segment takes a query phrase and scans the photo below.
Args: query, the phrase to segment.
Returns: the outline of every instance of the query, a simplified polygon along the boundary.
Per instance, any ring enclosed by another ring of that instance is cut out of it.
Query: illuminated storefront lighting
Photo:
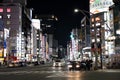
[[[116,32],[116,34],[119,34],[120,36],[120,30],[119,28]]]
[[[92,39],[92,42],[95,42],[95,39]]]

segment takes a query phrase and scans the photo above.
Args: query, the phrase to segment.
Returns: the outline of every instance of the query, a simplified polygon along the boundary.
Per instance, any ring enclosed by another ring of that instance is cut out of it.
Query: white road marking
[[[120,72],[120,69],[116,70],[118,69],[114,70],[116,69],[107,69],[109,70],[105,69],[107,70],[99,70],[97,71],[106,72]]]
[[[10,72],[0,72],[0,76],[1,74],[8,75],[13,74],[17,75],[24,74],[38,74],[49,73],[52,74],[46,77],[77,77],[72,75],[74,74],[78,74],[82,72],[78,71],[12,71]]]
[[[77,71],[63,71],[65,72],[60,72],[54,73],[46,77],[46,78],[57,77],[65,77],[76,78],[80,78],[81,76],[84,72],[83,70],[83,72]]]

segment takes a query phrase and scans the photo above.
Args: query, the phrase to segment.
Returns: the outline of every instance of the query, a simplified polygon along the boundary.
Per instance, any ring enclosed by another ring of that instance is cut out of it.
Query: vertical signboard
[[[4,58],[3,57],[4,49],[4,39],[3,35],[4,37],[3,31],[0,31],[0,59]]]

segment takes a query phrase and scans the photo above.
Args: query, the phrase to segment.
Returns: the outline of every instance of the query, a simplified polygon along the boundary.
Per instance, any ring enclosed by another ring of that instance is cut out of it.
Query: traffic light
[[[71,33],[70,37],[72,40],[74,38],[72,34]]]

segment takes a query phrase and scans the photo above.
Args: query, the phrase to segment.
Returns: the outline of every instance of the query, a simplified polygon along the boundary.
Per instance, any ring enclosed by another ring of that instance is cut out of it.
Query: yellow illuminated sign
[[[1,49],[0,52],[0,57],[4,56],[3,55],[3,49]]]

